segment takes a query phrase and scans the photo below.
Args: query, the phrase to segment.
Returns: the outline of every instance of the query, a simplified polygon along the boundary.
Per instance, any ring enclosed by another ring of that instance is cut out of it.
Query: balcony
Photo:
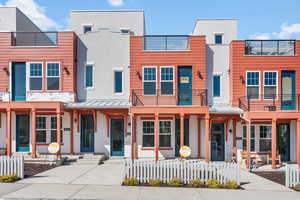
[[[12,40],[11,42],[12,46],[19,47],[56,47],[58,44],[58,36],[57,32],[12,32]]]
[[[239,98],[239,108],[240,108],[245,111],[250,112],[256,111],[265,112],[286,111],[299,111],[300,109],[300,104],[299,106],[300,100],[300,95],[292,94],[281,94],[275,95],[265,94],[261,94],[261,99],[258,100],[251,98],[251,96]],[[265,99],[263,99],[264,96]]]
[[[189,36],[185,35],[147,35],[149,36],[144,36],[144,50],[147,51],[185,51],[189,50]]]
[[[245,55],[256,56],[295,56],[296,54],[295,46],[296,42],[295,40],[246,40],[245,43]]]
[[[135,89],[137,90],[132,90],[132,105],[135,106],[189,106],[207,106],[207,90],[195,89],[183,91],[184,90],[175,90],[171,92],[167,91],[169,95],[165,95],[166,90],[156,90],[156,93],[152,95],[144,95],[142,89]]]

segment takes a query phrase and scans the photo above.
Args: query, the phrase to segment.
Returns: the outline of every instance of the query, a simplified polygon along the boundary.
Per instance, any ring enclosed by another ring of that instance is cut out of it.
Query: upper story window
[[[265,71],[264,74],[264,99],[275,99],[277,95],[277,72],[275,71]]]
[[[59,90],[60,88],[60,64],[58,63],[47,63],[47,90]]]
[[[85,68],[85,85],[88,89],[89,88],[93,87],[93,65],[87,65]]]
[[[114,71],[114,92],[117,93],[121,93],[123,92],[122,79],[122,71]]]
[[[223,34],[215,34],[215,44],[222,44],[223,42]]]
[[[246,40],[245,43],[245,55],[262,56],[295,56],[296,53],[295,46],[296,43],[295,40]]]
[[[174,67],[160,67],[160,84],[161,94],[164,95],[173,95],[173,91],[174,83],[173,85],[174,79]]]
[[[92,31],[92,25],[86,25],[84,26],[83,27],[83,32],[86,33],[87,33]]]
[[[248,71],[247,74],[247,82],[246,80],[247,86],[247,98],[250,99],[259,99],[259,95],[260,81],[260,72],[256,71]]]
[[[144,50],[153,51],[181,51],[188,50],[189,48],[189,36],[178,36],[174,35],[166,36],[156,35],[154,36],[144,36]]]
[[[213,96],[216,97],[220,97],[221,89],[221,83],[220,79],[221,79],[220,75],[214,75],[213,78]]]
[[[144,67],[143,70],[143,94],[146,95],[155,95],[156,93],[156,67]]]
[[[42,90],[43,88],[43,67],[42,63],[30,63],[29,65],[30,69],[29,84],[29,89],[32,90]]]

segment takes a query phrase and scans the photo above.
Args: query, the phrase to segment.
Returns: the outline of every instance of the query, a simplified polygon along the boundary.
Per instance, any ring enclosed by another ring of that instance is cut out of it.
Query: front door
[[[81,152],[94,152],[94,122],[93,115],[91,114],[84,114],[82,115],[81,116]]]
[[[192,105],[192,67],[188,66],[182,66],[178,67],[178,105]]]
[[[11,71],[12,71],[11,77],[12,97],[12,101],[26,101],[26,63],[22,62],[14,62],[13,64],[12,62],[12,67]]]
[[[124,119],[111,119],[111,155],[114,156],[124,156]]]
[[[211,137],[211,160],[214,161],[224,161],[225,154],[224,151],[225,151],[224,144],[224,125],[223,123],[220,123],[216,124],[212,124]]]
[[[281,103],[281,109],[284,110],[294,110],[296,105],[295,100],[296,100],[295,75],[295,71],[282,71],[282,89],[281,94],[282,92]]]
[[[290,161],[290,125],[287,123],[281,123],[277,125],[277,149],[281,157],[281,160],[284,161]]]
[[[16,115],[16,151],[19,152],[29,152],[30,136],[30,124],[29,115],[18,115],[20,114]]]
[[[176,132],[175,137],[175,157],[179,157],[180,155],[179,156],[180,146],[180,119],[176,119],[175,124],[175,128]],[[184,144],[185,146],[189,146],[189,119],[184,119]]]

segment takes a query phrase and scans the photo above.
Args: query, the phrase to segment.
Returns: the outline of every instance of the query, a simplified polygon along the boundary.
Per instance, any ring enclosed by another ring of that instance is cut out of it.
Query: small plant
[[[294,186],[294,188],[296,191],[300,191],[300,184],[298,184]]]
[[[229,181],[224,184],[224,188],[229,189],[238,189],[238,185],[237,182],[233,181]]]
[[[208,180],[206,184],[208,187],[209,188],[221,188],[222,186],[220,182],[216,180],[212,179]]]
[[[181,179],[177,178],[172,178],[169,183],[170,186],[175,187],[179,187],[183,186],[183,181]]]
[[[201,180],[197,178],[197,179],[192,180],[188,185],[191,187],[200,188],[200,187],[204,187],[205,185],[205,183],[201,181]]]
[[[149,181],[149,185],[154,186],[161,186],[163,184],[161,180],[159,179],[152,179]]]
[[[126,178],[123,183],[124,185],[131,186],[135,186],[139,184],[138,180],[136,178],[132,177],[128,178]]]
[[[8,183],[15,182],[21,179],[15,174],[11,174],[13,175],[0,176],[0,183]]]

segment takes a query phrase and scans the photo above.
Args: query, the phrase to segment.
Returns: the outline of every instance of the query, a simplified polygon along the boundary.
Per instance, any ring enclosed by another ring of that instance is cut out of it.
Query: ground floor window
[[[251,126],[250,141],[250,151],[255,151],[255,126]],[[247,126],[243,126],[243,135],[242,139],[243,145],[242,143],[243,147],[243,150],[246,151],[247,149],[247,128],[248,128]]]
[[[171,147],[171,121],[160,121],[159,124],[159,146],[162,147]]]
[[[154,121],[143,121],[143,138],[142,136],[143,140],[142,145],[144,147],[154,147]]]
[[[57,120],[56,116],[37,116],[36,119],[36,142],[39,144],[46,144],[54,142],[57,142],[56,136],[57,134],[57,127],[56,129]],[[63,130],[61,127],[61,132],[62,137],[61,142],[63,142]],[[62,128],[62,118],[61,120],[61,126]]]
[[[259,151],[262,152],[269,152],[271,151],[272,137],[272,127],[270,126],[260,126],[260,132],[259,147]]]

